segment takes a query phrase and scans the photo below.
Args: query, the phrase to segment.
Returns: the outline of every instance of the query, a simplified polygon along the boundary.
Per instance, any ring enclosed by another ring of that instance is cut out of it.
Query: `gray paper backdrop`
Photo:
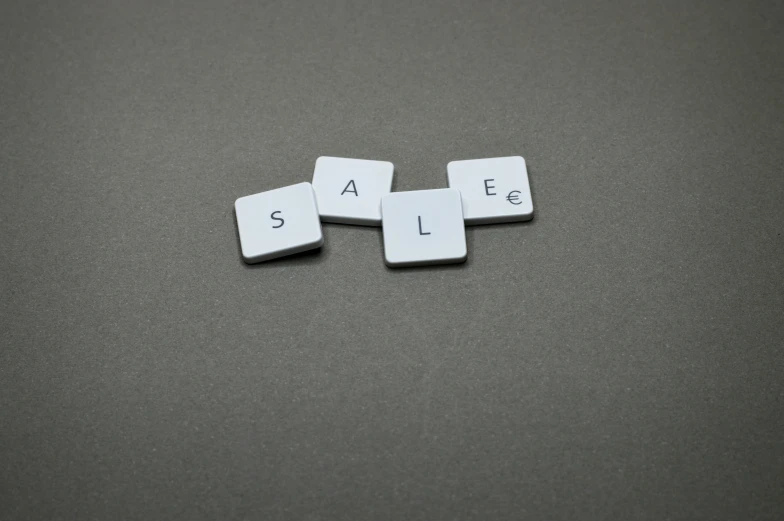
[[[234,519],[376,520],[779,519],[783,518],[784,194],[784,9],[781,2],[707,1],[402,1],[389,2],[13,1],[0,5],[0,518],[5,520]],[[532,223],[469,228],[466,265],[392,271],[383,265],[380,229],[326,224],[323,251],[248,268],[240,259],[232,206],[237,197],[310,179],[319,154],[386,160],[396,163],[396,191],[444,187],[449,160],[520,154],[528,161],[535,208]]]

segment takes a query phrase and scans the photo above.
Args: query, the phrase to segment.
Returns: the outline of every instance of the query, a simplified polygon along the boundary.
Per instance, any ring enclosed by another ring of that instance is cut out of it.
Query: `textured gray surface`
[[[20,519],[782,519],[783,513],[784,173],[783,15],[781,2],[425,2],[189,2],[3,2],[0,8],[0,192],[2,287],[0,306],[0,518]],[[448,160],[516,154],[527,157],[537,217],[531,223],[468,229],[469,259],[464,266],[393,271],[383,266],[380,229],[327,225],[323,251],[248,268],[240,260],[232,207],[235,197],[310,179],[317,155],[333,155],[394,161],[397,190],[443,187]]]

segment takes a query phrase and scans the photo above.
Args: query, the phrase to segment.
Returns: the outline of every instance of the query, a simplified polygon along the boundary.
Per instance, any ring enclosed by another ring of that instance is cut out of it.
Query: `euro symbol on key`
[[[518,205],[523,204],[518,195],[522,192],[515,190],[514,190],[509,193],[507,197],[506,196],[507,201],[514,205]]]

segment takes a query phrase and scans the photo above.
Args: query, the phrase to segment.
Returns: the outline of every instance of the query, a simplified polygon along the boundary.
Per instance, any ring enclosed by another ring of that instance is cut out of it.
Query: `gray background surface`
[[[577,2],[244,2],[5,1],[0,8],[0,195],[2,286],[0,305],[0,518],[5,519],[484,519],[782,519],[784,454],[784,239],[784,145],[784,8],[781,2]],[[383,265],[380,229],[326,224],[323,251],[248,268],[240,259],[232,206],[234,198],[310,179],[319,154],[394,161],[397,191],[444,187],[449,160],[516,154],[528,160],[536,214],[532,223],[469,228],[469,261],[460,267],[390,270]]]

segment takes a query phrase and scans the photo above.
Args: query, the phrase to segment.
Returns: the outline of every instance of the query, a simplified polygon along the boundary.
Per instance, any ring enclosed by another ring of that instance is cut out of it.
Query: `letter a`
[[[341,195],[343,195],[347,192],[356,194],[355,195],[355,196],[359,196],[355,185],[354,180],[350,180],[350,181],[344,189]],[[353,190],[350,190],[349,187],[353,187]]]

